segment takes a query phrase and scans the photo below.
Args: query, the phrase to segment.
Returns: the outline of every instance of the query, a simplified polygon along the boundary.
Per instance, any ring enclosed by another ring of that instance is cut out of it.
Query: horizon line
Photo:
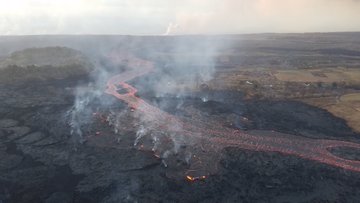
[[[213,34],[209,33],[205,34],[171,34],[167,35],[161,34],[99,34],[67,34],[23,34],[1,35],[0,33],[0,37],[21,37],[42,36],[114,36],[135,37],[171,37],[202,36],[227,36],[248,35],[263,35],[274,34],[278,35],[295,34],[333,34],[340,33],[338,34],[345,33],[360,33],[360,29],[359,31],[336,31],[326,32],[328,31],[320,32],[265,32],[243,33],[235,33]]]

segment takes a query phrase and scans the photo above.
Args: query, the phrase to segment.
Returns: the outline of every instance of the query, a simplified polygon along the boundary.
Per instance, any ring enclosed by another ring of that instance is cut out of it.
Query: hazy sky
[[[360,31],[360,0],[0,0],[0,35],[45,34],[132,34],[136,35],[147,34],[151,35],[172,34],[215,34],[238,33],[281,32],[317,32],[340,31]]]

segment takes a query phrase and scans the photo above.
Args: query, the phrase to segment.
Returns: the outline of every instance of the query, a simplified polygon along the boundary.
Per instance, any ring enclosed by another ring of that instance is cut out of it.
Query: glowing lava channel
[[[302,158],[307,159],[353,171],[360,172],[360,161],[345,159],[334,155],[329,151],[331,148],[344,147],[354,148],[360,150],[360,144],[356,143],[336,140],[313,139],[289,135],[269,135],[265,136],[251,135],[241,131],[235,130],[220,126],[215,126],[211,127],[196,123],[198,121],[191,121],[181,120],[170,114],[161,110],[158,108],[149,104],[142,99],[136,96],[137,89],[126,83],[128,81],[140,76],[145,75],[152,71],[154,68],[152,63],[141,59],[132,57],[130,62],[134,68],[126,71],[109,79],[107,83],[106,93],[111,95],[125,102],[132,108],[146,115],[149,120],[153,121],[156,127],[187,136],[195,137],[205,139],[208,145],[219,147],[232,146],[255,151],[279,152],[284,154],[297,156]],[[190,176],[185,176],[188,180],[193,181],[205,176],[194,177]],[[123,94],[117,92],[119,86],[128,91]],[[182,127],[174,129],[168,123],[176,123]]]

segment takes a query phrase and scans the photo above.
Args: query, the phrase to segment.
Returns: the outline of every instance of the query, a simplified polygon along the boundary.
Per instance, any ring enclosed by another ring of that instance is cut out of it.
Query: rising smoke
[[[160,131],[154,124],[152,118],[138,112],[130,113],[129,108],[125,108],[119,109],[114,107],[122,101],[113,99],[110,95],[105,95],[106,83],[111,77],[117,74],[139,68],[131,61],[139,58],[150,61],[154,64],[155,70],[151,73],[135,79],[129,82],[138,88],[140,94],[147,94],[147,98],[157,98],[149,102],[161,109],[165,109],[173,106],[176,101],[175,109],[171,109],[175,113],[181,108],[184,99],[190,96],[197,97],[192,93],[199,90],[199,86],[208,83],[213,77],[216,70],[217,56],[220,51],[224,49],[227,44],[225,39],[221,37],[213,37],[195,36],[185,37],[181,36],[173,37],[168,37],[160,38],[152,37],[148,38],[134,37],[127,38],[126,43],[121,42],[101,51],[97,57],[96,70],[92,75],[92,82],[86,88],[82,87],[78,87],[73,107],[68,112],[70,119],[71,131],[74,136],[83,140],[86,133],[94,121],[93,115],[97,112],[106,111],[105,119],[112,127],[115,133],[119,133],[124,126],[124,116],[130,115],[136,119],[134,137],[134,146],[139,147],[143,139],[151,139],[151,148],[155,151],[161,151],[159,156],[165,158],[173,154],[177,154],[182,146],[192,142],[179,133],[168,133]],[[166,124],[166,129],[171,129],[171,131],[178,131],[182,128],[181,123],[169,121]],[[166,139],[172,141],[170,146],[164,147],[162,142]],[[189,159],[190,152],[186,152],[185,159]],[[198,97],[199,100],[208,101],[202,97]],[[176,98],[171,100],[161,98]]]

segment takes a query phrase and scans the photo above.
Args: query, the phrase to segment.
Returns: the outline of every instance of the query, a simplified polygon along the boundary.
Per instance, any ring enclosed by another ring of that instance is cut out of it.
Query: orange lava
[[[266,136],[256,135],[249,134],[243,131],[235,130],[218,125],[207,125],[196,120],[181,120],[174,116],[156,107],[149,104],[145,101],[135,95],[137,89],[126,83],[134,78],[145,75],[151,72],[154,68],[152,63],[132,56],[127,56],[127,60],[131,64],[133,69],[124,72],[109,79],[107,83],[106,93],[111,95],[128,104],[130,108],[144,115],[152,124],[153,128],[165,130],[191,138],[198,138],[207,141],[203,144],[207,150],[232,146],[254,151],[277,152],[288,155],[291,155],[311,160],[352,171],[360,172],[360,161],[350,160],[333,155],[329,150],[333,148],[342,147],[348,147],[360,150],[360,143],[335,140],[317,139],[312,139],[298,136],[278,134],[274,133]],[[193,181],[206,178],[204,176],[198,176],[194,177],[189,175],[185,178],[190,181]],[[121,94],[117,92],[118,85],[127,90],[127,93]]]
[[[193,182],[198,180],[202,180],[206,179],[206,176],[203,176],[195,177],[187,175],[186,178],[187,180]]]

